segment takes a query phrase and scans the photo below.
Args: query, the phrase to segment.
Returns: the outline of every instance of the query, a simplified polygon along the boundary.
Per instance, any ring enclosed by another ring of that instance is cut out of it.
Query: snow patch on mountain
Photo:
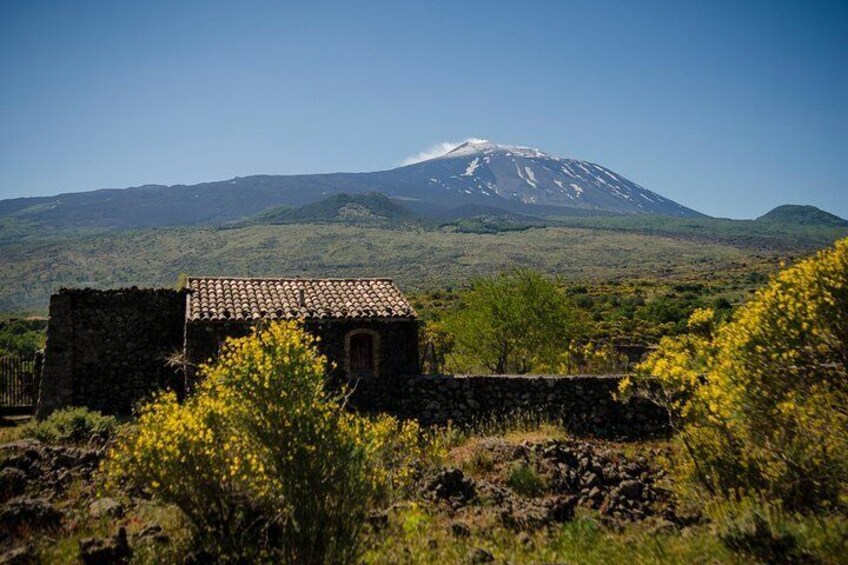
[[[462,173],[462,176],[471,176],[477,168],[479,165],[479,158],[474,158],[474,160],[470,163],[468,165],[464,173]]]
[[[538,188],[536,179],[535,175],[530,167],[526,166],[525,165],[524,170],[527,176],[527,183],[531,185],[534,188]]]

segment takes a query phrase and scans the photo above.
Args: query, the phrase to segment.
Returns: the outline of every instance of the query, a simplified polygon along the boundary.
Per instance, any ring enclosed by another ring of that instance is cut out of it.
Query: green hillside
[[[334,194],[324,199],[299,207],[284,206],[276,207],[264,211],[244,222],[246,224],[279,224],[299,222],[379,222],[395,220],[411,219],[416,215],[396,201],[381,193],[351,194],[344,193]]]
[[[568,281],[624,280],[642,277],[694,280],[707,280],[732,271],[746,277],[750,272],[771,270],[779,260],[790,260],[848,235],[848,228],[799,227],[782,231],[767,223],[708,220],[644,218],[641,223],[623,222],[618,218],[571,218],[571,224],[492,233],[465,233],[452,226],[433,228],[410,224],[393,227],[344,223],[257,225],[229,228],[183,228],[85,233],[30,234],[0,241],[0,310],[46,310],[50,294],[61,286],[94,287],[173,285],[180,273],[251,276],[317,276],[332,277],[383,276],[395,278],[406,291],[424,290],[465,283],[469,277],[524,266],[559,275]]]
[[[843,227],[848,226],[848,221],[835,215],[820,209],[814,206],[802,205],[783,205],[775,208],[757,219],[756,221],[795,224],[810,226],[832,226]]]

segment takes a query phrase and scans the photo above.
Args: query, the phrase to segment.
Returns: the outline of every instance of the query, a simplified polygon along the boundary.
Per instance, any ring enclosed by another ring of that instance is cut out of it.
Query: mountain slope
[[[435,208],[453,208],[467,204],[479,204],[528,213],[527,207],[544,206],[562,210],[566,216],[569,210],[610,213],[697,216],[701,214],[654,193],[601,166],[586,162],[549,156],[539,150],[471,140],[442,157],[387,171],[301,175],[259,175],[187,186],[150,185],[125,189],[108,189],[54,196],[0,201],[0,216],[48,228],[91,227],[114,228],[215,224],[248,217],[275,206],[301,206],[338,193],[382,193],[390,197]]]
[[[351,194],[345,193],[339,193],[295,209],[288,206],[275,207],[262,212],[250,219],[250,223],[264,223],[271,224],[314,221],[374,221],[397,220],[412,218],[416,215],[394,200],[380,193]]]
[[[820,209],[814,206],[804,205],[782,205],[773,209],[757,219],[757,221],[763,221],[816,226],[843,227],[848,226],[848,221],[835,215]]]

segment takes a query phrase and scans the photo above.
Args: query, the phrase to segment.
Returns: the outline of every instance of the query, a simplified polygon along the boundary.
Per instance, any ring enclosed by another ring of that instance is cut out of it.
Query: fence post
[[[39,399],[41,386],[44,356],[44,350],[40,350],[35,353],[33,361],[33,384],[34,388],[32,396],[33,402],[33,413],[38,403]]]

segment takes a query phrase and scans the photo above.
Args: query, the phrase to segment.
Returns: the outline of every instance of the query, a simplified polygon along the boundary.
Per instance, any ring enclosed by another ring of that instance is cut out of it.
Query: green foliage
[[[679,338],[665,338],[641,369],[661,384],[671,412],[678,416],[687,456],[681,465],[682,473],[722,497],[739,490],[763,493],[797,511],[848,506],[848,364],[848,239],[837,242],[835,247],[782,272],[734,315],[732,321],[716,329],[712,327],[712,313],[696,312],[690,320],[693,333]]]
[[[543,221],[530,218],[514,217],[507,215],[501,216],[480,216],[459,219],[450,224],[446,224],[442,227],[453,226],[458,232],[465,233],[490,234],[496,234],[517,231],[525,231],[532,228],[546,227]]]
[[[545,364],[538,366],[541,372],[556,374],[603,374],[622,373],[628,370],[628,359],[626,355],[618,353],[612,345],[607,343],[592,344],[588,343],[581,345],[572,341],[565,350],[558,355],[552,364]]]
[[[420,454],[416,424],[400,424],[390,416],[369,420],[343,409],[344,393],[325,388],[325,359],[318,354],[313,338],[292,321],[257,329],[250,337],[227,340],[215,365],[202,367],[203,380],[194,394],[181,405],[171,393],[164,394],[142,411],[137,426],[122,437],[111,454],[107,469],[113,483],[127,482],[150,490],[161,499],[180,508],[193,526],[198,543],[225,559],[240,561],[266,560],[293,563],[344,563],[356,561],[366,511],[370,503],[385,499],[391,489],[402,488],[411,469],[410,459]]]
[[[535,467],[529,463],[525,462],[513,466],[509,471],[507,478],[507,485],[513,490],[520,495],[528,497],[535,497],[540,495],[546,488],[546,482],[536,471]]]
[[[307,221],[324,222],[382,222],[416,218],[414,214],[398,202],[381,193],[373,193],[356,194],[338,193],[321,200],[296,208],[285,206],[271,208],[260,213],[246,221],[247,223],[270,224],[297,223]]]
[[[38,351],[44,348],[46,339],[46,318],[18,318],[10,317],[0,321],[0,356],[7,355],[16,355],[27,358],[31,357]]]
[[[550,363],[577,332],[577,319],[567,299],[554,283],[535,271],[517,270],[497,277],[478,279],[462,298],[461,308],[445,319],[446,330],[455,338],[457,356],[470,368],[480,367],[498,374],[511,372],[525,373],[540,365]]]
[[[582,218],[576,217],[558,217],[560,225],[634,233],[656,236],[693,239],[703,243],[720,243],[749,248],[789,250],[793,249],[811,251],[831,243],[837,239],[846,236],[846,227],[813,223],[806,225],[789,222],[773,222],[753,220],[735,220],[716,218],[676,218],[645,214],[639,215]]]
[[[113,416],[105,416],[97,411],[91,411],[84,407],[73,407],[55,411],[42,421],[34,421],[26,425],[23,435],[35,438],[48,443],[66,442],[75,443],[84,443],[93,440],[105,441],[113,435],[117,428],[118,422]]]

